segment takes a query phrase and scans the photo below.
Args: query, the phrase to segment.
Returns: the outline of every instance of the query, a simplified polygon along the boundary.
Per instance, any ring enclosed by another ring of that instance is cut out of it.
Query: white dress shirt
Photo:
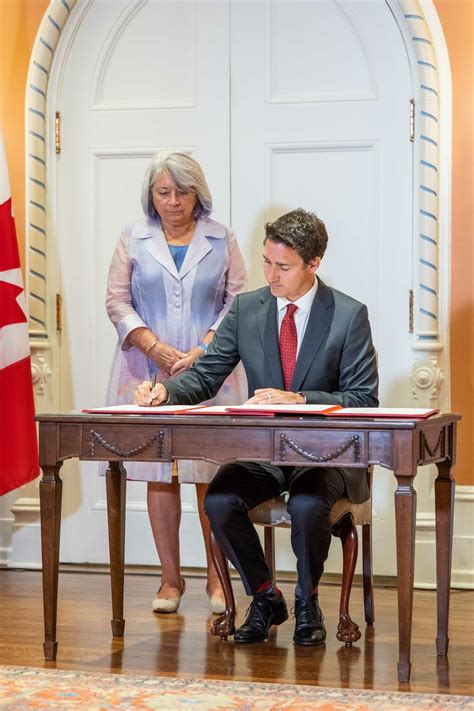
[[[286,312],[287,306],[292,303],[298,307],[294,315],[294,319],[297,332],[297,358],[299,352],[300,346],[303,340],[308,321],[309,316],[318,285],[317,277],[315,275],[313,287],[296,301],[292,302],[285,298],[277,297],[278,334],[280,332],[281,324]]]

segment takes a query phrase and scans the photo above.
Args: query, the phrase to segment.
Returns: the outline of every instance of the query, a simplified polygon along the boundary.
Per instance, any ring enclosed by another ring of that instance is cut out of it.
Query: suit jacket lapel
[[[153,236],[146,246],[149,252],[175,279],[179,280],[179,275],[175,263],[171,254],[163,232],[160,226],[156,225],[148,233]]]
[[[257,310],[256,318],[263,351],[270,375],[271,382],[265,383],[265,387],[274,387],[280,389],[284,389],[284,383],[279,349],[277,321],[277,304],[276,297],[261,295],[261,306]]]
[[[196,225],[195,232],[187,250],[183,264],[179,273],[178,272],[174,261],[167,243],[161,226],[157,225],[150,228],[147,235],[153,237],[149,242],[147,248],[150,253],[171,275],[177,279],[182,279],[204,256],[210,252],[212,248],[209,242],[206,238],[206,225],[199,220]]]
[[[205,255],[209,253],[212,249],[211,245],[206,237],[206,226],[200,221],[198,220],[192,240],[189,245],[179,275],[181,279],[199,262],[203,259]]]
[[[304,337],[299,351],[291,386],[291,390],[295,392],[299,391],[302,387],[304,379],[309,369],[314,361],[321,346],[324,337],[331,323],[334,309],[334,297],[330,289],[319,279],[318,287],[310,313]]]

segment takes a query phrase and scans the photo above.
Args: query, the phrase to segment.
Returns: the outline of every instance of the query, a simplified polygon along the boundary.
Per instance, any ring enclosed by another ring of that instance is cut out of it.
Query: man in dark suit
[[[377,406],[378,374],[366,307],[348,296],[327,286],[315,275],[325,251],[328,237],[324,224],[315,214],[297,209],[266,225],[263,255],[267,287],[237,296],[217,331],[206,354],[184,373],[151,388],[151,383],[143,383],[136,391],[137,404],[194,404],[213,397],[225,379],[239,361],[243,362],[248,381],[250,403],[322,403],[361,407]],[[254,596],[245,622],[235,633],[235,642],[254,642],[267,640],[270,625],[283,623],[288,617],[286,602],[271,577],[257,533],[248,516],[248,510],[284,491],[289,491],[288,508],[292,521],[291,541],[297,560],[298,580],[295,593],[295,644],[316,645],[324,642],[326,633],[317,595],[317,589],[331,541],[330,511],[335,501],[346,495],[353,502],[365,501],[369,496],[364,470],[358,469],[293,467],[254,462],[238,462],[222,466],[208,490],[204,505],[215,537],[225,554],[240,573],[247,593]]]

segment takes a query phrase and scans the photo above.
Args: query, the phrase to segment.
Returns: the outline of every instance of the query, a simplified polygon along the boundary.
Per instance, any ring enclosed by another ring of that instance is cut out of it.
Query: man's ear
[[[313,259],[309,264],[310,271],[314,274],[319,268],[319,267],[321,263],[321,257],[318,256]]]

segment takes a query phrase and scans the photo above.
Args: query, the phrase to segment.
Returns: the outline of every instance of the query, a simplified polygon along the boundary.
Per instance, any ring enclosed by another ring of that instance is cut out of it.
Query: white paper
[[[92,409],[82,410],[89,413],[116,414],[178,414],[183,411],[191,410],[200,406],[182,405],[143,406],[139,406],[132,404],[127,405],[105,406],[101,408],[90,408]]]

